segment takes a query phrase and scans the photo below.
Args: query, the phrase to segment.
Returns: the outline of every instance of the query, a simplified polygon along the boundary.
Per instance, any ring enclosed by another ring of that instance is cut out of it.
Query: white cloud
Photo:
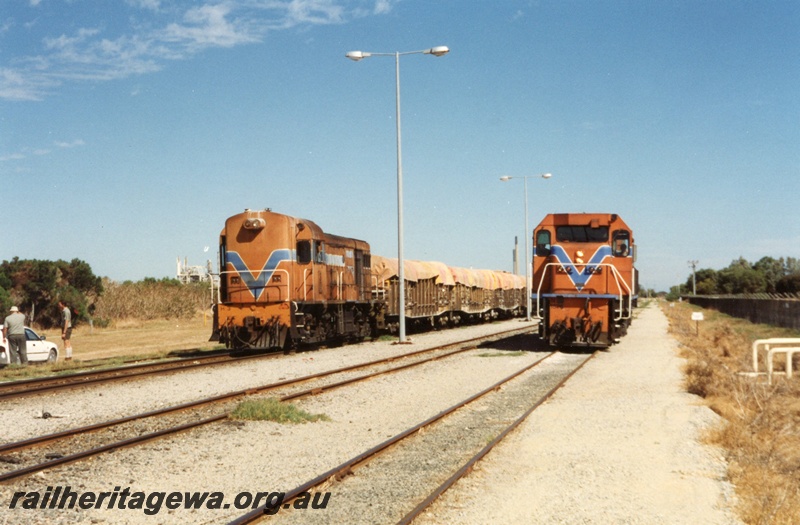
[[[3,162],[13,160],[19,160],[27,158],[23,154],[19,153],[14,153],[12,154],[7,155],[3,156],[0,156],[0,162]]]
[[[134,7],[140,7],[138,8],[148,9],[156,11],[160,8],[160,0],[126,0],[126,3]]]
[[[227,19],[232,7],[226,4],[208,5],[190,9],[184,14],[184,24],[173,23],[168,25],[161,35],[162,41],[182,43],[195,50],[207,47],[231,47],[238,44],[258,42],[261,36],[254,33],[246,20],[236,19],[232,21]]]
[[[81,139],[77,139],[70,142],[65,142],[61,141],[61,142],[58,141],[54,143],[57,147],[62,148],[71,148],[85,145],[85,142]]]
[[[107,81],[161,70],[167,61],[187,59],[207,48],[237,46],[261,42],[268,32],[303,25],[308,26],[345,23],[350,19],[369,15],[365,5],[372,4],[372,14],[379,15],[390,12],[395,0],[214,0],[184,8],[177,2],[162,4],[161,0],[126,0],[125,4],[132,12],[122,33],[111,35],[106,27],[83,27],[71,32],[48,36],[43,39],[43,53],[11,57],[10,66],[0,69],[0,99],[16,101],[39,101],[64,82],[85,81]],[[49,4],[31,0],[29,5],[47,10]],[[71,21],[66,19],[64,27],[70,27]],[[9,38],[14,37],[8,29]]]
[[[375,4],[374,13],[377,14],[385,14],[391,11],[392,7],[392,0],[376,0]]]
[[[0,68],[0,99],[4,99],[14,101],[32,101],[41,100],[49,88],[53,87],[56,83],[44,76],[38,75],[34,72],[29,72],[8,68]]]

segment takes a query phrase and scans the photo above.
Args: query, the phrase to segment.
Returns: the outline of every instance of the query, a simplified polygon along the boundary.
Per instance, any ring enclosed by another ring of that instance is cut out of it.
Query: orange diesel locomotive
[[[214,311],[214,332],[211,339],[220,341],[228,347],[284,348],[290,344],[362,339],[371,334],[370,247],[363,241],[326,234],[313,222],[272,212],[268,210],[248,211],[228,218],[220,235],[220,281],[219,298]]]
[[[553,346],[593,346],[606,347],[618,341],[627,332],[636,300],[637,272],[634,267],[635,247],[631,230],[618,215],[597,213],[548,214],[534,230],[532,297],[540,321],[539,334]]]

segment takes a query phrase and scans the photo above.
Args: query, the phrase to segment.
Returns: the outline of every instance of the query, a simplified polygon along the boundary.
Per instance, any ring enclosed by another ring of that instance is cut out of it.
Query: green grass
[[[478,357],[516,357],[526,355],[526,352],[522,351],[515,351],[511,352],[495,352],[491,353],[489,352],[478,354]]]
[[[330,421],[329,416],[322,414],[311,414],[299,408],[292,404],[285,404],[274,398],[258,400],[246,400],[240,403],[230,415],[231,419],[265,421],[272,421],[280,423],[292,423],[296,424],[309,422],[324,421]]]

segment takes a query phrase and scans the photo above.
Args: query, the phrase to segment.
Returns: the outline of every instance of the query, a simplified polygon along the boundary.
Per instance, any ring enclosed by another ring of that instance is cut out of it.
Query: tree
[[[764,276],[765,282],[765,292],[772,293],[776,291],[776,284],[780,279],[786,275],[786,270],[783,258],[777,259],[777,260],[771,257],[763,257],[753,265],[753,269]]]
[[[776,292],[781,293],[800,293],[800,272],[783,276],[776,284]]]
[[[729,267],[722,270],[718,273],[717,288],[721,293],[730,294],[753,293],[766,292],[766,280],[763,274],[754,269],[748,261],[741,257],[737,260],[733,261]]]
[[[708,295],[717,293],[717,271],[712,269],[702,269],[695,272],[695,278],[696,293],[702,295]],[[688,290],[692,290],[692,277],[690,274],[684,286]]]
[[[10,261],[3,261],[0,265],[0,286],[6,294],[0,293],[0,304],[7,302],[17,305],[34,320],[43,326],[56,326],[60,320],[60,313],[57,307],[57,301],[62,300],[76,313],[73,317],[74,323],[91,314],[94,302],[102,292],[102,281],[92,273],[91,268],[86,262],[74,258],[70,263],[63,261],[21,260],[16,257]]]

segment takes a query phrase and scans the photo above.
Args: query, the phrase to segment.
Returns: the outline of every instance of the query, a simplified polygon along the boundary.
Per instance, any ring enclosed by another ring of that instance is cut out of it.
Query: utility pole
[[[699,261],[697,260],[691,260],[687,262],[692,269],[692,295],[696,295],[696,267]]]

